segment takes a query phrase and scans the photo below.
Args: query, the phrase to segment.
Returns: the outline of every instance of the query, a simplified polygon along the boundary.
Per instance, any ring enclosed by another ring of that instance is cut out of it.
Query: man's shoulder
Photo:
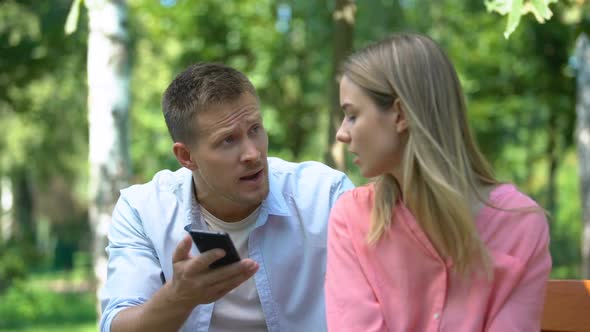
[[[271,174],[280,176],[282,175],[286,176],[293,175],[297,177],[307,176],[316,177],[324,177],[328,176],[341,179],[345,177],[345,174],[338,170],[332,168],[320,162],[316,161],[290,162],[276,157],[268,157],[269,168]]]
[[[191,172],[185,168],[180,168],[179,170],[173,171],[165,169],[157,172],[150,181],[144,183],[132,185],[122,190],[121,191],[121,195],[129,198],[148,195],[165,192],[174,193],[181,191],[183,186],[190,182]]]
[[[286,202],[302,207],[316,208],[319,205],[329,208],[342,193],[355,187],[345,174],[326,165],[315,161],[308,161],[296,163],[282,160],[278,158],[269,158],[269,171],[271,196],[278,198],[281,197]]]

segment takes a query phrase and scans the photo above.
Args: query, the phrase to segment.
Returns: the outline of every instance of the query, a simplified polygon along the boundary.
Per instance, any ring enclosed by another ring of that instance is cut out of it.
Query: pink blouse
[[[438,254],[407,208],[399,203],[395,208],[396,219],[383,239],[374,246],[369,246],[366,241],[374,192],[373,185],[357,188],[342,195],[332,210],[329,225],[327,270],[325,291],[328,329],[332,331],[410,331],[444,331],[453,332],[496,331],[500,332],[523,331],[539,331],[544,294],[552,263],[548,247],[549,235],[547,220],[542,212],[507,212],[484,206],[475,221],[481,238],[487,246],[493,259],[493,280],[477,277],[469,281],[458,277]],[[497,187],[490,195],[490,201],[498,207],[510,208],[538,206],[533,200],[518,191],[513,185],[505,184]]]

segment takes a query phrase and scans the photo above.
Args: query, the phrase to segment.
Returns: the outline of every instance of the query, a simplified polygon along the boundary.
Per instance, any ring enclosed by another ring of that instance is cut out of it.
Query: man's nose
[[[247,139],[244,144],[243,149],[241,156],[241,161],[244,162],[258,161],[260,159],[261,153],[254,141]]]

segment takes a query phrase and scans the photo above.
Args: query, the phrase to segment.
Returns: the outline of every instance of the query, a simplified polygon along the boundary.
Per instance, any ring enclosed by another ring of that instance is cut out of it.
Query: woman
[[[337,139],[348,145],[363,176],[378,179],[373,183],[350,191],[341,196],[332,211],[329,226],[326,296],[328,326],[330,331],[538,331],[545,287],[551,267],[548,226],[543,210],[531,199],[518,191],[513,185],[498,183],[469,130],[463,93],[454,67],[441,49],[430,38],[413,34],[400,34],[372,45],[351,56],[345,64],[340,86],[340,101],[345,117],[337,133]]]

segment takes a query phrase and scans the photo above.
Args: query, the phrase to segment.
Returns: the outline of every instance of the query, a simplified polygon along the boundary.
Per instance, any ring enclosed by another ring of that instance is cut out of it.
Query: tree
[[[590,49],[587,36],[584,32],[583,21],[590,19],[590,17],[583,17],[583,13],[588,11],[588,6],[582,1],[578,1],[569,5],[569,10],[578,12],[579,20],[572,23],[580,25],[582,32],[577,38],[575,54],[577,74],[576,137],[582,206],[582,228],[581,251],[582,256],[581,273],[582,278],[590,278],[590,142],[590,96]],[[508,15],[508,23],[504,34],[507,39],[518,25],[521,17],[529,12],[533,13],[539,23],[543,23],[553,16],[549,6],[552,2],[556,4],[557,0],[540,0],[536,1],[510,0],[485,0],[486,5],[489,11],[496,11],[503,15]],[[552,193],[552,182],[548,190]]]
[[[575,57],[577,65],[577,97],[576,112],[577,116],[576,139],[578,151],[580,184],[581,189],[583,225],[582,234],[582,278],[586,279],[590,278],[590,42],[586,34],[582,33],[579,37],[576,44]]]
[[[332,75],[330,81],[330,104],[328,126],[328,140],[327,149],[324,156],[326,163],[341,170],[345,170],[346,166],[343,144],[335,140],[335,135],[342,118],[342,112],[340,108],[339,95],[340,68],[347,55],[352,51],[353,45],[353,34],[355,21],[356,7],[354,0],[337,0],[333,15],[333,25],[334,31],[332,57]]]
[[[87,62],[88,76],[88,109],[90,178],[89,183],[89,219],[93,235],[92,254],[97,290],[101,289],[106,280],[107,258],[104,250],[107,245],[107,231],[111,221],[111,214],[118,198],[120,189],[128,185],[130,174],[130,166],[128,130],[128,122],[130,102],[130,68],[127,23],[127,5],[125,0],[86,0],[85,4],[88,11],[89,28]],[[80,2],[76,0],[73,11]]]

